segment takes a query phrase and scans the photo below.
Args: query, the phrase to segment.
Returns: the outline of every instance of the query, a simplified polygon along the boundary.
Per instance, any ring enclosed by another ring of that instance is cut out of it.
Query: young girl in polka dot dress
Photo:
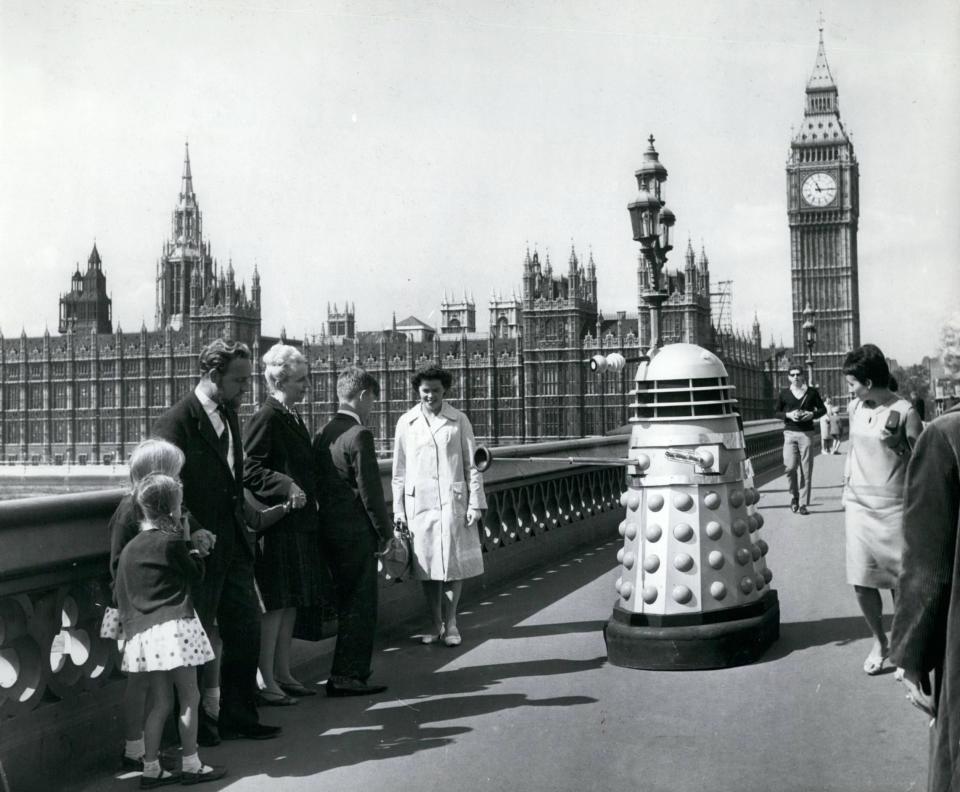
[[[191,547],[188,527],[181,519],[182,487],[178,479],[162,474],[146,476],[137,486],[134,494],[143,517],[139,533],[123,548],[118,565],[115,591],[121,623],[127,638],[120,669],[131,674],[145,674],[149,679],[152,703],[144,725],[145,757],[140,787],[146,789],[178,782],[190,784],[222,777],[226,768],[202,765],[197,754],[197,735],[199,694],[196,667],[214,659],[214,653],[194,609],[190,592],[190,586],[202,579],[204,568],[199,552]],[[179,700],[179,729],[183,754],[182,773],[174,773],[161,769],[158,756],[163,726],[172,708],[174,686]]]

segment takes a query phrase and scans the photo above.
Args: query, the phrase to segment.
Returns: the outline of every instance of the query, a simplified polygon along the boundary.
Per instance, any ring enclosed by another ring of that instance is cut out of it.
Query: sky
[[[861,208],[859,238],[861,336],[904,364],[936,353],[939,329],[960,298],[960,89],[960,4],[955,0],[831,0],[620,2],[283,2],[147,0],[0,0],[0,241],[0,329],[7,336],[56,332],[58,298],[96,240],[113,298],[114,322],[127,331],[154,327],[154,272],[178,197],[185,141],[189,141],[194,184],[213,255],[248,283],[255,264],[262,277],[264,334],[320,332],[328,303],[355,302],[358,329],[376,330],[410,314],[437,325],[443,293],[473,294],[480,330],[486,329],[490,292],[518,290],[527,245],[565,271],[572,243],[582,260],[594,253],[603,314],[636,310],[636,245],[626,207],[638,191],[634,177],[651,133],[670,176],[663,192],[676,217],[677,245],[668,266],[681,265],[687,238],[707,251],[713,280],[733,280],[733,323],[747,331],[756,313],[765,339],[792,343],[785,163],[792,131],[802,120],[805,83],[815,63],[821,10],[827,57],[839,91],[841,118],[853,137],[860,168]]]

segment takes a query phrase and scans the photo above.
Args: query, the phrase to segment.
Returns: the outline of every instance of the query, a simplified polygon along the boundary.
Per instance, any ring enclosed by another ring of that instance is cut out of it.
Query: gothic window
[[[176,381],[175,386],[174,401],[178,401],[188,394],[192,389],[192,381],[185,379],[180,379]]]
[[[139,421],[136,419],[127,419],[124,423],[124,440],[127,442],[137,442],[141,439]]]
[[[85,409],[91,407],[90,390],[90,384],[85,382],[77,384],[77,404],[78,408]]]
[[[20,409],[20,385],[7,385],[4,390],[4,403],[5,409],[12,410],[16,410]]]
[[[34,384],[28,386],[28,406],[30,410],[38,409],[42,409],[43,405],[43,386]]]
[[[124,389],[123,393],[125,406],[140,406],[140,387],[138,382],[128,382],[124,384]]]
[[[548,396],[558,395],[559,391],[559,374],[557,365],[547,365],[542,367],[542,375],[540,395],[550,395]]]
[[[28,424],[28,442],[33,443],[43,443],[43,423],[38,420],[31,420]]]
[[[112,383],[103,383],[101,386],[101,397],[100,406],[106,408],[112,408],[116,406],[116,393],[115,384],[111,382]]]
[[[65,378],[66,374],[66,363],[57,363],[52,365],[52,378],[57,379],[61,379]]]
[[[5,443],[19,443],[20,439],[20,424],[17,422],[8,421],[5,425]]]
[[[175,359],[175,364],[174,369],[177,374],[187,374],[192,373],[193,369],[192,367],[193,359],[192,357],[179,357]]]
[[[76,373],[75,371],[77,377],[90,377],[90,362],[81,362],[76,364]]]
[[[134,377],[140,375],[140,362],[136,360],[128,360],[123,362],[123,373],[124,377]]]
[[[114,420],[110,419],[106,419],[101,422],[100,426],[101,438],[102,442],[109,443],[116,442],[116,424]]]
[[[486,395],[486,370],[470,370],[470,389],[471,395],[475,398],[484,398]]]
[[[57,383],[53,385],[54,406],[55,409],[67,409],[67,383]]]
[[[543,335],[546,340],[554,340],[557,336],[557,330],[556,321],[553,319],[547,319],[543,326]]]
[[[516,371],[512,368],[500,369],[497,374],[498,383],[497,392],[497,396],[513,396],[516,391]]]
[[[500,316],[497,321],[496,326],[496,334],[498,338],[509,338],[509,323],[506,316]]]
[[[92,442],[92,421],[88,420],[81,420],[77,422],[77,440],[81,443],[88,443]]]
[[[150,406],[155,407],[161,407],[166,406],[165,389],[163,381],[154,381],[150,383]]]
[[[58,420],[53,423],[53,441],[59,443],[66,443],[66,434],[67,422],[63,420]]]
[[[389,398],[393,401],[399,401],[412,400],[414,397],[405,372],[398,371],[389,373]]]
[[[29,365],[29,375],[30,379],[37,380],[42,378],[43,374],[43,368],[42,364],[37,363]]]
[[[100,373],[102,377],[114,377],[116,370],[115,361],[111,360],[106,361],[101,361],[100,368]]]
[[[161,359],[151,359],[149,362],[149,373],[152,375],[162,375],[164,372],[164,361]]]
[[[449,324],[450,329],[459,329],[461,326],[459,319],[454,317],[450,319]]]

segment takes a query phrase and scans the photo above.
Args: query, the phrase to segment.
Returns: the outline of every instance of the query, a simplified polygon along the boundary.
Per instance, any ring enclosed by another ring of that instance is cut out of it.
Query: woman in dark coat
[[[286,517],[263,534],[258,544],[256,578],[265,609],[261,625],[260,670],[265,686],[261,693],[260,704],[279,706],[295,703],[295,698],[315,693],[293,678],[290,667],[290,649],[298,607],[316,606],[321,600],[321,561],[316,484],[317,475],[310,435],[295,407],[305,394],[308,381],[307,362],[295,347],[277,343],[263,356],[264,374],[270,395],[246,426],[244,442],[244,486],[257,500],[267,505],[290,503],[291,509]]]
[[[960,405],[930,423],[920,436],[908,468],[905,489],[904,533],[905,545],[891,640],[891,657],[902,670],[908,701],[936,718],[931,732],[931,746],[928,791],[947,792],[960,789],[960,543],[957,536],[960,519]]]

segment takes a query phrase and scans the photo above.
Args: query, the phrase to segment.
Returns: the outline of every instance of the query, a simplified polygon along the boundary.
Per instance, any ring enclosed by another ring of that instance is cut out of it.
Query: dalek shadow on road
[[[604,633],[610,663],[626,667],[661,670],[688,670],[726,667],[751,663],[779,638],[779,605],[776,591],[769,587],[772,575],[766,564],[767,544],[758,534],[763,525],[734,392],[723,363],[712,353],[696,345],[679,343],[663,346],[652,360],[640,358],[631,408],[632,429],[628,458],[569,458],[570,463],[626,466],[627,488],[620,499],[627,512],[619,530],[624,542],[616,557],[621,567],[615,585],[617,598]],[[624,358],[617,354],[596,357],[590,363],[595,371],[624,366]],[[486,468],[494,456],[483,447],[477,453],[478,467]]]

